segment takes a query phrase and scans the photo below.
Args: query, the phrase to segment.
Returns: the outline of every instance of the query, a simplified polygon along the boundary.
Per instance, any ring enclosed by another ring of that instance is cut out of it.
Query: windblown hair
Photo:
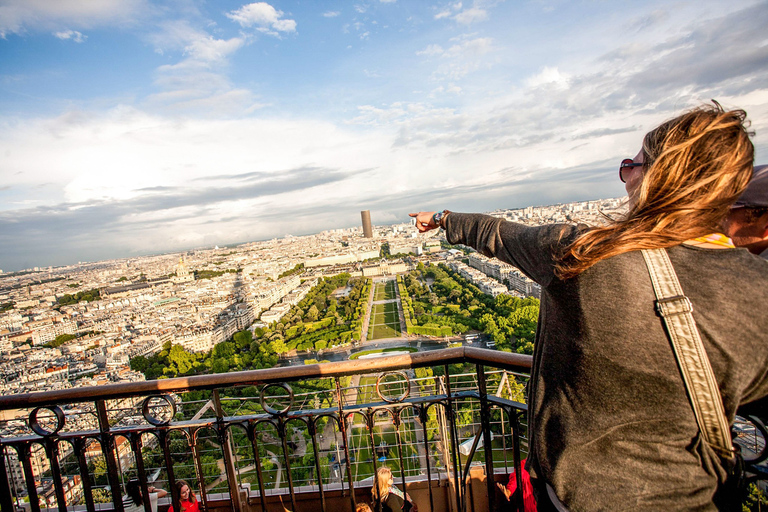
[[[135,479],[131,479],[126,485],[126,494],[130,497],[134,504],[139,505],[143,505],[143,498],[139,481]]]
[[[388,495],[390,487],[389,484],[389,479],[392,475],[391,470],[385,466],[380,466],[377,471],[375,481],[371,491],[374,502],[382,500]]]
[[[721,224],[729,209],[747,185],[751,177],[754,150],[746,124],[746,113],[742,110],[726,111],[715,101],[713,105],[701,106],[663,123],[645,136],[643,143],[644,162],[642,183],[633,195],[634,203],[625,217],[605,227],[593,228],[580,235],[559,255],[555,270],[561,280],[575,277],[602,259],[637,250],[670,247],[691,239],[721,230]]]

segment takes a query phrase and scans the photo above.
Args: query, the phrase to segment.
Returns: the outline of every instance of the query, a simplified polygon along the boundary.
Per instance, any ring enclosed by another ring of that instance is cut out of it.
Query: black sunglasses
[[[626,183],[626,178],[625,180],[624,173],[625,169],[633,168],[638,166],[642,167],[645,163],[636,163],[631,159],[624,159],[620,164],[619,170],[619,174],[620,180],[624,183]]]

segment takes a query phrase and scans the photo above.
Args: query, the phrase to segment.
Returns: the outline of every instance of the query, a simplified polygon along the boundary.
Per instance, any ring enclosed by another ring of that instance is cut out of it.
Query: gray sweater
[[[670,344],[654,306],[654,291],[640,251],[635,251],[603,260],[575,278],[562,281],[553,274],[553,251],[574,239],[579,227],[560,225],[529,227],[484,215],[452,213],[445,220],[448,242],[464,244],[515,266],[543,287],[529,398],[530,465],[532,476],[546,480],[570,510],[714,510],[712,496],[725,474],[715,453],[699,439],[698,428]],[[694,305],[693,313],[717,379],[729,420],[733,420],[737,407],[768,396],[768,263],[742,249],[705,249],[682,245],[667,249],[683,289]]]

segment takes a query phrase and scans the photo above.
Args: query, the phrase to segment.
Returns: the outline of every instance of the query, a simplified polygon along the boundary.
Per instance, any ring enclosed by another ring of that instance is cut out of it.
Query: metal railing
[[[377,468],[387,464],[401,487],[425,480],[428,496],[421,496],[428,510],[475,510],[470,474],[475,466],[484,471],[488,510],[496,510],[495,474],[515,472],[518,510],[522,510],[521,458],[527,448],[523,387],[531,366],[531,356],[465,347],[377,358],[99,386],[0,397],[0,507],[3,512],[16,511],[23,494],[32,512],[42,510],[41,502],[59,510],[123,510],[123,491],[126,475],[139,481],[146,512],[150,512],[148,488],[160,482],[167,484],[174,510],[180,510],[176,480],[189,477],[205,509],[267,510],[269,499],[287,499],[292,510],[300,510],[298,498],[308,493],[318,497],[321,511],[329,510],[328,496],[347,501],[354,511],[360,489],[374,487]],[[738,419],[733,432],[744,456],[751,481],[766,480],[767,432],[759,413]],[[449,498],[433,496],[435,489],[447,489]]]
[[[209,510],[217,497],[224,499],[231,510],[267,509],[267,498],[276,494],[289,500],[291,510],[299,510],[296,497],[305,492],[317,493],[322,511],[328,510],[326,499],[328,492],[342,493],[354,509],[357,499],[355,487],[372,487],[379,466],[390,466],[400,485],[426,479],[430,510],[437,510],[432,485],[437,480],[448,481],[452,509],[460,511],[472,508],[468,477],[473,466],[481,466],[485,471],[488,505],[493,509],[496,497],[493,473],[517,469],[518,490],[522,490],[520,463],[526,444],[522,387],[531,366],[530,356],[467,347],[340,362],[87,387],[0,397],[0,411],[6,414],[0,435],[0,504],[3,512],[14,510],[25,492],[32,512],[42,510],[38,482],[47,481],[53,488],[42,501],[61,510],[97,510],[108,500],[107,508],[122,512],[125,475],[133,474],[140,486],[146,511],[150,512],[149,483],[166,482],[175,511],[180,509],[176,482],[182,474],[192,474],[203,505]],[[19,482],[13,467],[15,458],[22,468]],[[8,413],[18,409],[25,410],[21,418]]]

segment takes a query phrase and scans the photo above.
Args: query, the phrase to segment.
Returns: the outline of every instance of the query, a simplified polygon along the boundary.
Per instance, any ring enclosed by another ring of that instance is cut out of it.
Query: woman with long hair
[[[736,247],[721,232],[723,219],[752,176],[753,150],[742,110],[726,111],[716,104],[692,109],[648,132],[637,157],[621,162],[620,175],[630,197],[628,214],[604,227],[549,225],[531,227],[484,215],[425,212],[412,215],[420,232],[443,227],[449,243],[467,245],[515,266],[541,285],[541,304],[528,399],[530,446],[527,465],[538,499],[575,510],[713,510],[720,502],[728,465],[702,437],[662,319],[657,313],[656,295],[641,249],[665,249],[688,299],[721,394],[725,416],[731,423],[738,407],[768,395],[768,263]]]
[[[180,506],[181,512],[199,512],[199,503],[194,493],[188,483],[183,480],[176,480],[176,487],[179,493],[180,500]],[[173,512],[173,505],[168,510],[168,512]]]
[[[126,485],[126,494],[123,498],[123,504],[124,512],[145,512],[144,499],[142,494],[140,482],[135,479],[131,479]],[[158,508],[158,498],[162,498],[168,494],[165,490],[152,486],[148,486],[150,508],[153,512],[157,512]]]
[[[394,484],[392,473],[388,467],[384,466],[378,468],[374,484],[371,490],[374,504],[380,501],[382,512],[391,512],[410,511],[413,506],[407,494],[397,488]]]

